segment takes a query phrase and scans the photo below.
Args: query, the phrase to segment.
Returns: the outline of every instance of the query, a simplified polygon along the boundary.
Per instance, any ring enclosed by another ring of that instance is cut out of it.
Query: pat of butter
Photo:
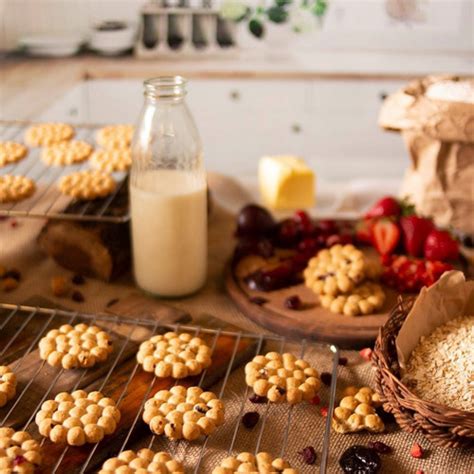
[[[260,159],[258,172],[259,178],[259,184],[261,196],[265,205],[274,209],[281,210],[288,210],[300,208],[308,208],[314,206],[315,202],[315,177],[313,171],[308,167],[303,159],[295,156],[265,156]]]

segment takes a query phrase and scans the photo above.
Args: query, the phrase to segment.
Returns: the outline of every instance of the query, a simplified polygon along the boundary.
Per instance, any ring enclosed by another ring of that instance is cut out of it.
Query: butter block
[[[263,201],[265,205],[276,210],[289,210],[312,207],[315,203],[315,175],[302,158],[284,155],[285,156],[265,156],[261,158],[259,162],[258,173],[260,192]]]

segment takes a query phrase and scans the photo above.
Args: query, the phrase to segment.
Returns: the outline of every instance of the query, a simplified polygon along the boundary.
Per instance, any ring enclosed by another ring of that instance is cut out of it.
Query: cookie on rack
[[[184,474],[184,469],[181,463],[177,461],[169,454],[165,452],[155,452],[147,448],[143,448],[136,452],[132,450],[123,451],[116,457],[106,460],[97,474],[117,474],[115,473],[133,474],[137,473],[142,474],[152,473],[167,474]]]
[[[96,142],[102,147],[108,149],[120,149],[129,148],[133,137],[134,129],[134,125],[122,124],[118,124],[116,125],[109,125],[99,129],[96,135]]]
[[[93,152],[90,158],[90,163],[93,168],[104,172],[127,171],[130,167],[132,163],[132,156],[130,148],[119,148],[117,149],[98,149]]]
[[[35,192],[36,186],[34,181],[27,177],[19,175],[13,175],[8,174],[0,176],[0,203],[11,203],[20,201],[28,198]]]
[[[113,177],[109,174],[95,170],[86,170],[73,173],[62,177],[59,181],[59,190],[64,194],[80,200],[91,200],[105,197],[113,192],[116,187],[116,183]]]
[[[293,474],[299,474],[298,470],[291,467],[288,462],[281,458],[275,458],[270,454],[266,452],[260,452],[255,455],[248,452],[243,452],[235,456],[231,456],[227,457],[221,462],[219,466],[213,469],[212,474],[232,474],[241,473],[264,474],[272,473]]]
[[[304,273],[305,284],[315,292],[320,295],[324,294],[334,296],[341,294],[350,293],[356,285],[363,281],[365,277],[366,264],[363,252],[358,249],[351,244],[343,245],[338,244],[326,249],[319,251],[316,256],[310,259]]]
[[[11,371],[10,367],[6,366],[0,365],[0,408],[4,406],[15,396],[17,383],[16,375]]]
[[[286,401],[291,404],[295,404],[304,400],[309,401],[315,396],[320,387],[320,378],[317,370],[310,366],[309,362],[296,358],[292,353],[286,353],[270,352],[265,355],[258,355],[245,365],[246,384],[253,389],[257,395],[267,397],[270,402],[279,403]]]
[[[41,124],[34,125],[28,128],[25,134],[25,141],[31,146],[48,146],[57,143],[70,140],[74,137],[74,128],[70,125],[63,123],[43,123]]]
[[[0,141],[0,167],[8,165],[14,163],[18,162],[26,156],[28,151],[27,147],[20,143],[12,141]]]
[[[89,143],[81,140],[73,140],[52,144],[42,149],[41,154],[41,158],[44,163],[50,166],[60,166],[76,164],[83,162],[88,159],[92,152],[93,148]]]
[[[328,309],[332,312],[352,316],[365,315],[372,314],[381,309],[385,301],[386,295],[380,284],[368,281],[354,288],[351,293],[337,296],[327,295],[320,296],[320,301],[322,306]]]
[[[190,376],[194,376],[199,374],[211,365],[211,348],[206,344],[204,340],[188,333],[168,332],[162,335],[156,335],[141,344],[137,354],[137,360],[142,366],[145,371],[154,373],[159,378],[171,377],[177,379],[181,379]]]
[[[112,434],[116,429],[121,417],[120,412],[113,399],[104,396],[101,392],[97,391],[87,393],[83,390],[77,390],[71,393],[65,392],[58,393],[54,399],[45,401],[36,415],[35,420],[41,435],[49,439],[54,443],[66,443],[73,446],[81,446],[87,443],[98,443],[107,435]]]
[[[185,439],[191,441],[203,436],[212,434],[218,426],[223,425],[225,412],[223,402],[213,393],[209,391],[205,392],[197,386],[187,388],[183,386],[177,385],[168,390],[160,390],[144,404],[143,421],[148,424],[152,432],[158,435],[164,435],[172,440]]]
[[[35,440],[31,436],[27,431],[17,431],[8,427],[0,427],[0,471],[2,474],[17,473],[35,473],[39,471],[42,463],[42,456],[40,444]]]
[[[40,340],[39,344],[40,358],[47,361],[48,364],[54,367],[61,367],[64,369],[89,368],[100,362],[105,361],[108,357],[112,350],[112,343],[108,334],[97,326],[81,323],[74,326],[67,324],[61,326],[57,329],[52,329]]]
[[[335,408],[331,423],[334,430],[339,433],[351,433],[366,430],[377,433],[384,431],[385,427],[383,422],[377,413],[375,409],[381,405],[380,396],[369,387],[365,387],[359,388],[351,386],[346,388],[343,393],[343,397],[340,402],[338,407]]]

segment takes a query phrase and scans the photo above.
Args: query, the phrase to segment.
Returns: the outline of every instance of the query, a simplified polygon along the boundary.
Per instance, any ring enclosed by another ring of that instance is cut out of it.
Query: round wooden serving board
[[[225,283],[228,294],[243,313],[254,322],[274,332],[293,339],[308,338],[322,342],[332,343],[342,348],[358,348],[372,346],[377,336],[379,327],[385,323],[389,316],[389,312],[396,302],[397,294],[394,290],[384,287],[387,297],[381,312],[371,315],[351,317],[333,313],[319,305],[318,296],[303,284],[271,292],[263,292],[250,290],[242,279],[234,275],[229,264],[226,270]],[[300,310],[287,309],[284,304],[285,298],[297,294],[305,304],[305,308]],[[264,298],[267,302],[262,305],[255,304],[250,299],[254,297]]]

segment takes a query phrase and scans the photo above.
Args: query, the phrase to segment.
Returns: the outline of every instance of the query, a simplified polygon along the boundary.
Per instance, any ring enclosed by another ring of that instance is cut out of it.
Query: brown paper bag
[[[379,116],[379,123],[384,129],[401,132],[411,157],[411,166],[407,169],[401,189],[401,195],[406,196],[414,203],[419,213],[433,217],[437,225],[443,227],[451,226],[463,232],[474,234],[474,104],[431,99],[425,96],[425,91],[432,83],[442,80],[459,80],[452,76],[432,76],[409,84],[406,88],[388,97],[384,103]]]

